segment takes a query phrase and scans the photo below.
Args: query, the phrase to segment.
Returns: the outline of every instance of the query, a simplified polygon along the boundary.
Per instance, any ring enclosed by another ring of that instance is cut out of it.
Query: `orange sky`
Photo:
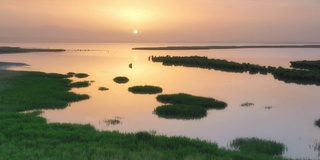
[[[169,1],[165,0],[137,0],[133,1],[125,0],[70,0],[66,1],[60,0],[0,0],[0,42],[48,41],[59,42],[107,42],[111,41],[120,42],[223,42],[246,43],[262,43],[267,42],[271,43],[286,42],[306,43],[309,42],[320,42],[320,0],[173,0]],[[132,31],[138,28],[139,34],[133,36]]]

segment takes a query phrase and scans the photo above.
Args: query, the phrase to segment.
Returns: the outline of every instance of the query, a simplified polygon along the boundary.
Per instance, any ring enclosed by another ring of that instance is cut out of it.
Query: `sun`
[[[134,34],[138,34],[138,30],[136,29],[134,29],[133,32]]]

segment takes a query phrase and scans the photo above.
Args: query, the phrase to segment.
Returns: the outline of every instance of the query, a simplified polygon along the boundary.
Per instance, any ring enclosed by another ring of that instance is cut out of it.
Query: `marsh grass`
[[[120,119],[108,119],[104,121],[107,125],[114,125],[121,124],[121,123]]]
[[[160,117],[170,119],[199,119],[205,117],[207,114],[207,110],[202,107],[198,106],[187,105],[177,104],[174,104],[170,105],[165,105],[157,107],[154,111],[154,113],[158,115]]]
[[[75,77],[80,78],[85,78],[89,76],[88,74],[84,73],[78,73],[74,74]]]
[[[274,141],[260,139],[258,138],[237,138],[230,143],[230,146],[241,151],[247,152],[251,152],[269,155],[271,156],[282,155],[285,150],[285,145],[282,144]]]
[[[320,71],[320,60],[305,60],[301,61],[291,61],[290,64],[291,62],[291,67],[295,68],[304,69],[319,71]]]
[[[315,125],[319,127],[320,127],[320,119],[319,119],[315,121]]]
[[[72,76],[73,78],[76,73],[73,72],[69,72],[68,71],[67,76],[71,78]]]
[[[129,87],[128,90],[129,91],[135,94],[157,94],[162,92],[162,88],[157,86],[143,85],[145,86],[137,86]]]
[[[206,160],[210,159],[229,160],[233,159],[250,160],[282,160],[286,158],[272,156],[253,152],[233,151],[220,148],[215,143],[182,137],[169,137],[162,135],[154,135],[147,132],[129,133],[123,133],[107,131],[97,131],[92,125],[48,123],[46,119],[39,117],[40,111],[34,112],[20,113],[24,111],[42,109],[53,109],[64,108],[69,103],[89,98],[89,95],[81,95],[69,92],[71,80],[66,79],[67,75],[55,74],[48,74],[40,72],[22,72],[10,71],[10,72],[19,74],[5,78],[0,78],[0,81],[8,83],[10,86],[0,92],[0,160],[40,159],[117,159],[138,160],[161,159],[173,159],[177,160],[190,159]]]
[[[129,80],[127,77],[121,76],[117,76],[119,77],[116,77],[112,80],[115,80],[113,81],[119,84],[127,83]]]
[[[78,82],[74,82],[70,84],[70,87],[73,88],[82,88],[90,86],[90,82],[88,81],[80,81]]]
[[[90,97],[84,94],[76,94],[72,92],[69,92],[70,88],[71,80],[66,79],[67,75],[57,74],[53,73],[33,72],[28,72],[21,71],[13,73],[17,73],[19,78],[12,77],[7,80],[3,80],[11,87],[0,93],[0,110],[3,111],[9,110],[14,111],[23,111],[37,109],[49,109],[62,108],[67,107],[68,103],[87,99]],[[12,70],[7,72],[13,72]]]
[[[247,102],[243,103],[239,106],[246,107],[255,106],[253,105],[255,104],[250,102]]]
[[[106,91],[110,89],[109,88],[103,87],[99,87],[98,90],[102,91]]]
[[[160,102],[162,103],[179,104],[192,105],[199,106],[203,107],[207,109],[223,109],[227,107],[227,103],[211,98],[196,96],[195,96],[188,94],[182,93],[178,93],[180,94],[167,94],[159,95],[155,98]]]

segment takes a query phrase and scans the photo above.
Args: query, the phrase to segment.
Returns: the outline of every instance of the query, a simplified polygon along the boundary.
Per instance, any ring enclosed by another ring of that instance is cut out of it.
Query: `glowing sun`
[[[133,31],[134,34],[138,34],[138,30],[136,29],[134,30]]]

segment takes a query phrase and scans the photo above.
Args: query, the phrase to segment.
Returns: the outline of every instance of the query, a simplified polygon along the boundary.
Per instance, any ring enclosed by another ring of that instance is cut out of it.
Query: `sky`
[[[120,42],[167,42],[196,43],[200,42],[209,43],[320,43],[320,0],[133,0],[36,0],[0,0],[0,42]],[[134,29],[138,30],[138,34],[133,34]]]

